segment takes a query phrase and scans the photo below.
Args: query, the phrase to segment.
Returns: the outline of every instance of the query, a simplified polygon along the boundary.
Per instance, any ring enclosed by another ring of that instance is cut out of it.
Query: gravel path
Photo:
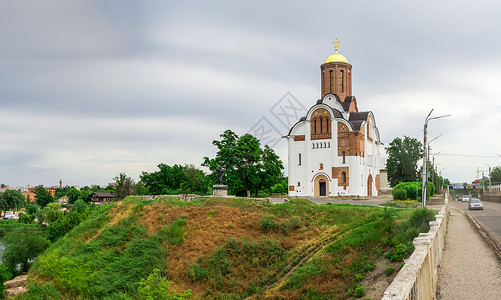
[[[444,300],[477,299],[487,300],[494,299],[501,299],[501,265],[497,259],[491,248],[487,246],[480,235],[473,227],[465,215],[463,215],[456,209],[454,201],[450,205],[450,217],[444,252],[440,262],[440,266],[438,272],[438,278],[437,299]]]

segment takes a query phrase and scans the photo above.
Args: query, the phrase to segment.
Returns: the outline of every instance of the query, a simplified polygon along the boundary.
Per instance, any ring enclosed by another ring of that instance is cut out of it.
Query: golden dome
[[[327,57],[324,63],[338,62],[347,63],[349,64],[348,60],[344,56],[340,54],[336,52],[336,53],[331,55]]]

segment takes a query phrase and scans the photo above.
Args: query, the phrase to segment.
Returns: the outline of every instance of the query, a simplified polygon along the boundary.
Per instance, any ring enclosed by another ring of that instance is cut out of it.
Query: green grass
[[[28,293],[36,299],[50,298],[119,299],[122,293],[132,298],[136,293],[140,281],[159,268],[175,286],[181,285],[182,289],[204,286],[204,292],[194,291],[194,298],[238,299],[260,293],[274,286],[280,278],[293,268],[297,267],[281,287],[280,298],[296,294],[299,298],[318,299],[341,299],[348,296],[349,289],[354,293],[360,283],[359,278],[372,270],[375,261],[387,252],[392,256],[404,253],[399,246],[416,233],[413,228],[417,227],[423,230],[429,213],[405,209],[343,205],[316,205],[301,199],[294,199],[287,203],[272,205],[264,200],[251,200],[243,198],[199,198],[189,202],[181,201],[174,197],[160,197],[152,201],[130,197],[119,203],[97,208],[90,217],[55,243],[41,256],[37,258],[30,272],[34,289]],[[210,251],[198,253],[193,259],[184,261],[185,265],[176,263],[184,258],[183,249],[189,249],[189,241],[196,233],[199,241],[203,241],[203,230],[211,231],[228,230],[228,225],[219,224],[223,213],[228,214],[228,209],[220,211],[221,206],[232,207],[231,213],[244,217],[253,216],[253,220],[240,225],[231,220],[232,227]],[[143,217],[152,205],[165,208],[163,215],[148,217],[149,222],[158,222],[157,230],[153,232],[145,227]],[[188,212],[175,216],[168,215],[171,210],[179,213],[180,209]],[[329,278],[331,287],[319,284]],[[308,260],[297,266],[301,259],[311,254]],[[249,236],[242,232],[243,228],[249,231]],[[233,229],[241,235],[232,236]],[[197,215],[201,224],[194,219]]]

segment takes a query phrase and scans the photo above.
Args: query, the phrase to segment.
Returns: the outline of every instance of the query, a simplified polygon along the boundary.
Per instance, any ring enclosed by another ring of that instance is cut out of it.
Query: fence
[[[437,285],[438,275],[438,267],[445,243],[448,209],[449,195],[447,194],[445,200],[445,204],[436,216],[436,220],[430,223],[430,230],[426,233],[421,233],[414,241],[415,250],[388,288],[384,293],[383,300],[395,300],[434,299]]]

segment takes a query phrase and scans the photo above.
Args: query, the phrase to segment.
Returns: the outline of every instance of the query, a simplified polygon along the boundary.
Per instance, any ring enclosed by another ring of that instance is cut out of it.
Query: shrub
[[[394,270],[394,268],[392,267],[386,267],[385,272],[387,276],[391,276],[389,275],[393,274]]]
[[[19,221],[20,223],[29,224],[33,223],[34,217],[32,215],[25,213],[20,213],[19,216]]]
[[[182,293],[178,293],[169,289],[172,283],[165,278],[160,275],[159,269],[154,269],[152,274],[151,274],[145,279],[140,279],[139,286],[137,290],[137,299],[141,299],[148,300],[152,299],[161,300],[165,300],[174,299],[178,300],[187,299],[191,296],[191,290],[187,290]]]
[[[192,264],[187,273],[187,277],[191,279],[193,281],[198,281],[203,280],[207,278],[209,273],[209,269],[201,266],[197,263],[193,263],[195,264]]]
[[[363,296],[365,294],[365,290],[363,286],[360,285],[355,288],[355,294],[354,292],[355,297],[359,298]]]
[[[9,280],[13,278],[13,275],[4,264],[0,264],[0,299],[4,299],[3,298],[5,287],[4,282]]]
[[[407,242],[409,243],[404,244],[400,244],[396,245],[395,250],[393,253],[393,254],[390,259],[392,261],[403,261],[404,258],[409,254],[413,252],[414,248],[412,241]]]
[[[2,261],[12,271],[16,273],[19,267],[21,272],[27,272],[34,259],[50,245],[50,241],[43,237],[39,231],[28,227],[23,227],[14,229],[7,233],[3,239],[6,245],[6,250],[3,252]]]
[[[407,200],[407,192],[406,190],[402,188],[400,188],[393,190],[392,193],[394,200]]]
[[[187,222],[186,218],[177,218],[172,224],[168,230],[167,235],[167,239],[168,243],[174,245],[181,244],[184,240],[184,236],[182,227],[187,224]]]

